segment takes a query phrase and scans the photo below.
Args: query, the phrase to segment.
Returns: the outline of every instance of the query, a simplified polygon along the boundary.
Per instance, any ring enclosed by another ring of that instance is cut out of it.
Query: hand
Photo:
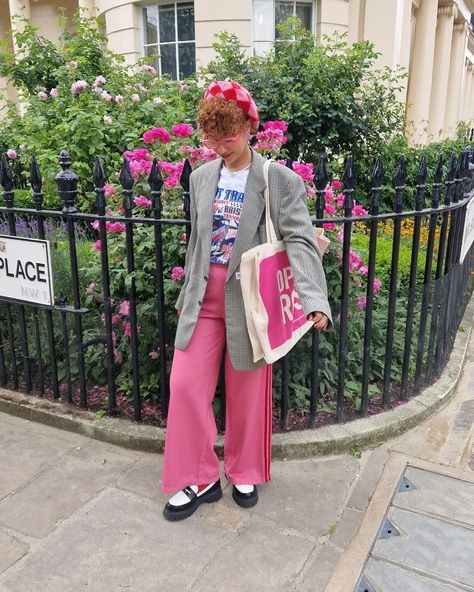
[[[314,322],[314,329],[319,330],[327,330],[329,324],[329,320],[327,316],[323,313],[319,311],[310,313],[307,317],[307,320]]]

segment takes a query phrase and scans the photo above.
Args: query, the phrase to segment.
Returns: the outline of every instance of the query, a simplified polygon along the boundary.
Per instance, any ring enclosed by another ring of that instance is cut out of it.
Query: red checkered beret
[[[214,81],[209,86],[204,96],[204,100],[214,97],[219,97],[233,102],[248,115],[252,125],[252,131],[257,131],[259,126],[259,115],[257,107],[251,95],[248,90],[238,83],[233,81]]]

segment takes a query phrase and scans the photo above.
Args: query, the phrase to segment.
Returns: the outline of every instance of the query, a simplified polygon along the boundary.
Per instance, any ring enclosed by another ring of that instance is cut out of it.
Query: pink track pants
[[[219,464],[214,448],[217,431],[212,405],[217,383],[225,337],[224,285],[228,266],[211,263],[208,284],[194,332],[186,349],[181,351],[175,347],[170,379],[170,398],[162,477],[162,491],[173,492],[189,485],[215,482],[219,477]],[[226,409],[226,429],[224,441],[224,471],[232,484],[260,484],[270,481],[272,413],[272,366],[268,365],[252,371],[238,371],[234,369],[226,351],[225,362]]]

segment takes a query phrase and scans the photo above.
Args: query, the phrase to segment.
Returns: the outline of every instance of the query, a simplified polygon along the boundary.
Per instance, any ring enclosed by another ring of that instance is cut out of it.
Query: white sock
[[[189,503],[190,500],[186,493],[181,490],[174,495],[169,499],[169,503],[174,506],[180,506]],[[207,491],[213,486],[215,482],[209,484],[197,494],[199,497]],[[191,485],[190,487],[196,494],[198,491],[198,485]]]
[[[245,494],[250,493],[253,491],[254,487],[254,485],[250,484],[244,484],[242,485],[235,485],[235,486],[240,493],[244,493]]]

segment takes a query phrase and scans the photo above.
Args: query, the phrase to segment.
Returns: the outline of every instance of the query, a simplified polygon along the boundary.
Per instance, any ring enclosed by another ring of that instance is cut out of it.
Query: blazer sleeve
[[[280,233],[284,241],[291,266],[297,291],[306,315],[318,311],[326,314],[332,326],[332,317],[327,295],[327,284],[322,264],[320,251],[317,245],[312,224],[306,203],[306,193],[302,179],[294,173],[289,181],[281,202],[278,221]]]
[[[175,304],[175,310],[181,311],[183,304],[186,290],[189,280],[189,273],[191,268],[191,264],[197,240],[197,214],[195,200],[195,195],[193,179],[193,174],[190,175],[190,203],[191,225],[191,232],[187,248],[185,260],[185,272],[186,270],[185,280]]]

